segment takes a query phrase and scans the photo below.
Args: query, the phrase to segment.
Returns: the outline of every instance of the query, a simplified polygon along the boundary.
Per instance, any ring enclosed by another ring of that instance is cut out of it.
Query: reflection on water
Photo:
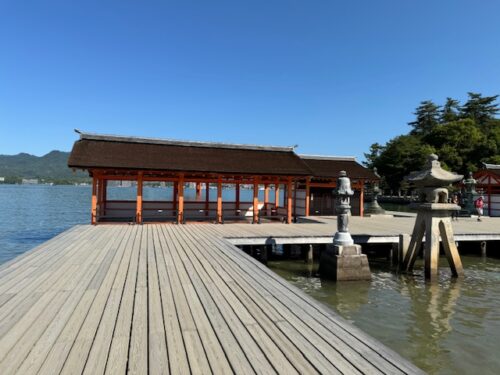
[[[412,275],[398,274],[384,262],[370,259],[373,276],[372,281],[362,281],[337,283],[316,277],[317,265],[308,266],[301,261],[268,262],[270,268],[315,298],[336,310],[339,314],[428,372],[434,374],[500,374],[500,361],[498,346],[500,342],[500,259],[461,256],[467,274],[463,280],[452,280],[446,267],[446,260],[442,259],[439,282],[435,283],[425,283],[422,263],[415,264],[417,271]]]

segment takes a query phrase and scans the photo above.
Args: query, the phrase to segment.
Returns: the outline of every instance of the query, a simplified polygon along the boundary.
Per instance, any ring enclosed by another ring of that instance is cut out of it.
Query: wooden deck
[[[311,217],[305,224],[286,225],[275,223],[269,223],[258,225],[236,224],[214,226],[214,231],[234,244],[239,245],[288,244],[331,243],[333,235],[337,229],[337,222],[335,217]],[[415,217],[395,217],[385,216],[363,217],[352,216],[350,220],[349,228],[355,242],[359,244],[370,243],[398,243],[400,234],[411,234],[415,223]],[[461,218],[453,223],[454,232],[456,241],[500,241],[500,218],[484,217],[480,223],[474,218]]]
[[[419,369],[341,318],[328,308],[317,302],[229,243],[220,233],[221,225],[151,225],[126,225],[76,226],[27,253],[0,267],[0,374],[98,374],[217,373],[284,373],[407,374],[420,373]],[[255,230],[257,226],[247,225],[247,230]]]

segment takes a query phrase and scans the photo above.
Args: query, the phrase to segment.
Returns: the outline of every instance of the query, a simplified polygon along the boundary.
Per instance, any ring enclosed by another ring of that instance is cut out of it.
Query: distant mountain
[[[0,155],[0,177],[35,178],[50,180],[81,180],[89,176],[80,170],[75,173],[67,166],[69,152],[56,151],[52,151],[47,154],[40,157],[25,153],[21,153],[16,155]]]

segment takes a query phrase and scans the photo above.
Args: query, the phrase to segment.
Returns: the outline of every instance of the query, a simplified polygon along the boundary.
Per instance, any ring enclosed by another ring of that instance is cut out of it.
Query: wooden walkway
[[[76,226],[27,253],[0,267],[0,374],[125,374],[250,373],[401,374],[422,373],[415,366],[339,317],[331,310],[311,298],[226,241],[220,233],[221,228],[229,225],[151,225],[126,225]]]
[[[245,223],[215,226],[214,231],[234,244],[238,245],[291,244],[331,243],[333,235],[337,230],[337,222],[335,217],[312,217],[304,224],[285,225],[278,223],[267,223],[259,225],[249,225]],[[354,216],[350,218],[349,228],[353,238],[357,244],[372,243],[398,243],[400,234],[411,234],[415,223],[415,217],[397,217],[383,216],[364,218]],[[454,232],[456,241],[500,241],[500,218],[484,217],[480,223],[474,218],[461,218],[453,223]]]

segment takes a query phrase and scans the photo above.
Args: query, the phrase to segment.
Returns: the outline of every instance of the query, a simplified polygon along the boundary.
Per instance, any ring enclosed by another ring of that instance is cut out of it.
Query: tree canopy
[[[415,120],[409,123],[412,129],[408,134],[398,136],[390,140],[384,145],[377,143],[372,144],[368,153],[365,153],[365,165],[370,168],[376,167],[388,188],[396,190],[404,186],[404,177],[411,172],[423,168],[429,153],[437,153],[444,168],[463,174],[476,171],[483,162],[492,163],[500,163],[500,119],[495,117],[500,111],[499,105],[496,101],[499,95],[486,97],[480,94],[469,92],[467,101],[462,105],[455,99],[448,97],[445,104],[441,106],[429,100],[422,101],[415,111]]]

